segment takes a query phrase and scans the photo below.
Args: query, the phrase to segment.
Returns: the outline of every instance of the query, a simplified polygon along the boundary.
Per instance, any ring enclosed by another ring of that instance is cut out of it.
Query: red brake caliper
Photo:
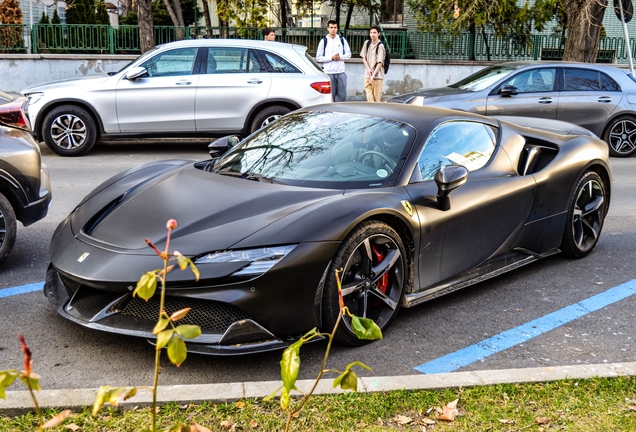
[[[381,291],[382,293],[386,294],[389,282],[389,275],[387,271],[379,280],[377,284],[377,289]],[[374,265],[381,263],[385,257],[385,256],[375,245],[371,245],[372,250],[373,254],[373,259]]]

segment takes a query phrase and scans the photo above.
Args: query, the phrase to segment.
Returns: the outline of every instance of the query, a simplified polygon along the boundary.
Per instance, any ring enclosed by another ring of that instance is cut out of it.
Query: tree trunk
[[[349,2],[346,18],[345,27],[343,28],[348,29],[350,26],[350,22],[351,22],[354,5],[352,2]]]
[[[175,27],[183,27],[185,26],[182,14],[181,6],[179,1],[177,0],[173,2],[169,0],[163,0],[170,17]]]
[[[203,0],[204,16],[205,24],[207,28],[211,28],[211,17],[209,5],[208,0]],[[196,27],[196,22],[195,25]]]
[[[139,35],[141,52],[144,53],[151,50],[155,47],[153,22],[152,17],[152,11],[151,0],[137,0],[138,12],[138,17]]]
[[[283,28],[287,28],[287,1],[285,0],[280,0],[280,11],[279,26]]]
[[[334,17],[338,27],[340,30],[340,17],[341,7],[343,0],[336,0],[335,5],[335,17]]]
[[[567,20],[567,35],[563,58],[564,61],[577,61],[591,63],[595,63],[597,58],[601,27],[608,1],[609,0],[565,0]]]

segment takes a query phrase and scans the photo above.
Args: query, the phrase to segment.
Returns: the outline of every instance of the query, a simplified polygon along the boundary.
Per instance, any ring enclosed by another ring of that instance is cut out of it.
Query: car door
[[[622,96],[620,85],[610,77],[604,73],[596,70],[584,68],[562,68],[563,74],[563,87],[560,93],[557,119],[577,124],[600,136],[603,128],[609,117],[621,100]]]
[[[535,182],[532,176],[517,176],[512,169],[492,173],[484,167],[497,158],[499,166],[511,166],[507,154],[495,145],[497,128],[477,122],[455,121],[442,124],[431,133],[419,157],[415,171],[407,190],[421,222],[421,246],[418,265],[421,289],[452,278],[477,266],[493,256],[508,250],[511,241],[523,226],[532,207]],[[450,194],[450,209],[446,211],[439,210],[436,203],[437,186],[432,177],[439,168],[449,164],[461,164],[469,170],[468,181]]]
[[[487,100],[486,115],[500,115],[523,116],[552,119],[557,119],[558,93],[555,87],[556,79],[556,68],[536,68],[519,72],[495,88],[489,95]],[[503,97],[500,92],[503,86],[513,86],[518,93]]]
[[[244,126],[248,115],[254,106],[267,98],[271,84],[271,77],[253,49],[234,47],[208,47],[202,59],[202,67],[196,96],[195,109],[196,125],[197,131],[240,131]]]
[[[194,111],[195,98],[198,76],[192,75],[198,48],[189,48],[180,48],[161,52],[139,65],[147,70],[147,75],[141,78],[130,80],[123,78],[118,82],[116,95],[117,115],[121,132],[131,132],[148,133],[166,131],[175,132],[179,131],[190,132],[195,132]]]

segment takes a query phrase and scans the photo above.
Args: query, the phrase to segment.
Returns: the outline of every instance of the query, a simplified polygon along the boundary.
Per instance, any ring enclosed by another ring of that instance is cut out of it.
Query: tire
[[[252,133],[258,130],[281,117],[291,111],[289,108],[282,106],[270,106],[260,111],[256,116],[255,116],[251,126],[250,132]]]
[[[612,120],[605,133],[603,138],[608,145],[610,155],[616,157],[629,157],[636,153],[636,118],[629,116],[620,116]]]
[[[16,220],[15,214],[10,202],[6,199],[4,195],[0,194],[0,266],[7,259],[14,245],[17,231]]]
[[[606,188],[603,180],[596,172],[588,171],[578,181],[568,205],[568,213],[561,248],[564,254],[572,258],[581,258],[586,256],[593,250],[599,239],[607,209],[607,203]]]
[[[97,131],[95,122],[92,116],[83,108],[73,105],[62,105],[49,112],[44,119],[42,126],[41,134],[47,146],[54,152],[62,156],[78,156],[86,154],[95,144],[97,137]]]
[[[407,281],[407,267],[408,263],[404,245],[398,233],[391,227],[379,221],[367,221],[362,223],[351,232],[342,243],[333,260],[323,294],[323,325],[325,330],[332,331],[339,314],[338,290],[335,275],[336,269],[344,269],[341,276],[344,303],[354,315],[373,319],[383,332],[387,328],[398,312]],[[370,341],[358,339],[351,329],[350,317],[343,317],[335,336],[336,341],[344,345],[357,346],[365,344]]]

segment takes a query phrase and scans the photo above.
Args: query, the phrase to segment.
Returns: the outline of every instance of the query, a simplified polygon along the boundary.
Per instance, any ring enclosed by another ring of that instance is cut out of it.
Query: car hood
[[[116,251],[139,254],[153,254],[143,239],[148,238],[161,249],[166,239],[166,222],[170,219],[177,219],[178,226],[171,237],[171,249],[191,256],[215,250],[225,250],[242,240],[286,216],[319,201],[342,195],[343,190],[314,189],[259,182],[220,175],[203,171],[191,164],[151,178],[122,190],[116,182],[82,203],[72,216],[71,227],[74,234],[78,239],[99,247]],[[271,239],[271,244],[276,244],[276,239]]]
[[[103,74],[98,74],[64,79],[47,82],[29,87],[22,90],[21,93],[24,94],[39,92],[52,89],[58,89],[61,87],[70,87],[79,85],[84,86],[102,83],[111,76],[105,73]]]
[[[442,88],[425,89],[414,92],[408,93],[391,98],[388,100],[389,102],[406,103],[413,103],[422,104],[416,100],[422,98],[426,101],[434,102],[443,99],[455,99],[459,100],[463,99],[467,99],[474,96],[475,92],[451,87],[440,87]]]

